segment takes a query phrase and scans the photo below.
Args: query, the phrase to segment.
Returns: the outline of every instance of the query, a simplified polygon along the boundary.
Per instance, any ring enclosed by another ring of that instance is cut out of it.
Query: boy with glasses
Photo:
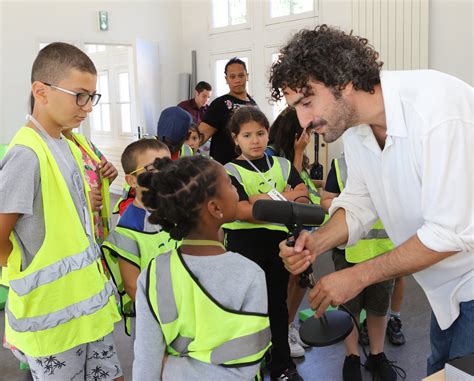
[[[20,129],[13,139],[6,155],[0,164],[0,264],[8,267],[9,298],[6,310],[6,340],[25,354],[34,380],[62,380],[74,378],[87,379],[100,376],[103,380],[123,380],[113,336],[114,323],[121,319],[116,309],[113,286],[104,274],[100,258],[100,252],[95,243],[90,203],[87,196],[89,190],[84,178],[81,154],[74,144],[60,136],[64,126],[77,128],[87,116],[101,96],[96,93],[97,71],[89,57],[76,47],[63,43],[52,43],[40,51],[33,64],[31,78],[34,107],[25,126]]]
[[[142,139],[132,143],[126,147],[122,155],[121,159],[126,181],[130,188],[135,190],[135,196],[122,215],[116,227],[112,231],[102,245],[102,249],[109,271],[121,297],[121,312],[125,319],[125,332],[134,339],[135,335],[135,296],[138,276],[153,258],[162,253],[175,248],[177,242],[170,239],[169,234],[161,230],[161,226],[150,224],[148,220],[149,213],[142,204],[142,189],[138,184],[137,177],[146,172],[156,170],[153,164],[156,159],[170,157],[170,151],[164,143],[156,139]]]

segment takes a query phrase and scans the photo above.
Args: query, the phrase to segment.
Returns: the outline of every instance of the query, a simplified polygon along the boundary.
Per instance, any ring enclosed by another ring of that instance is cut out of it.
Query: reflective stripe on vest
[[[177,356],[188,356],[207,363],[226,366],[235,366],[260,362],[270,343],[271,334],[267,315],[247,312],[232,311],[217,304],[197,281],[194,275],[190,273],[178,251],[174,250],[152,260],[147,271],[147,279],[148,301],[161,327],[167,346],[168,353]],[[207,334],[212,331],[212,335]]]
[[[109,302],[110,297],[113,295],[113,285],[108,281],[103,289],[97,294],[87,299],[75,304],[69,306],[61,310],[41,316],[17,319],[13,315],[7,307],[6,311],[8,318],[8,322],[13,329],[18,332],[35,332],[53,328],[85,315],[90,315],[105,307]]]
[[[112,332],[115,324],[120,318],[116,306],[112,285],[105,276],[93,236],[87,234],[78,213],[85,211],[78,211],[73,201],[68,187],[55,158],[43,138],[32,128],[24,127],[17,132],[10,146],[20,145],[30,148],[35,154],[38,160],[45,229],[44,239],[32,262],[28,264],[22,263],[22,250],[13,233],[9,236],[13,249],[8,259],[8,280],[11,286],[6,309],[5,335],[9,342],[31,357],[43,357],[63,352],[84,343],[95,341]],[[81,152],[75,144],[66,139],[81,176],[84,186],[86,185],[84,176]],[[92,220],[89,201],[83,188],[83,195],[89,213],[85,212],[89,224]]]
[[[256,194],[267,192],[271,190],[270,185],[263,181],[261,177],[257,172],[243,168],[237,164],[229,162],[224,167],[229,175],[234,176],[238,182],[242,185],[249,196]],[[272,179],[275,183],[276,190],[283,193],[287,185],[291,169],[291,164],[287,159],[276,156],[272,156],[273,164],[270,169],[263,173],[267,179]],[[236,220],[231,223],[225,223],[222,227],[229,230],[252,229],[262,228],[281,231],[288,232],[287,227],[281,224],[275,224],[265,223],[259,224]],[[255,181],[260,181],[264,191],[257,191],[253,185],[255,185]]]
[[[23,277],[18,279],[13,279],[8,282],[12,290],[19,296],[23,296],[29,293],[38,287],[55,281],[71,272],[85,268],[99,259],[98,250],[90,246],[84,252],[74,255],[66,257],[57,262]]]
[[[107,241],[118,247],[139,258],[140,256],[140,252],[138,247],[138,243],[134,240],[123,235],[114,230],[112,231],[107,239]]]
[[[389,251],[395,247],[390,240],[380,220],[378,220],[372,227],[368,234],[354,245],[346,248],[345,251],[346,260],[351,263],[359,263],[370,259]],[[335,165],[336,175],[339,187],[342,193],[346,183],[348,174],[346,160],[343,157],[335,160]]]

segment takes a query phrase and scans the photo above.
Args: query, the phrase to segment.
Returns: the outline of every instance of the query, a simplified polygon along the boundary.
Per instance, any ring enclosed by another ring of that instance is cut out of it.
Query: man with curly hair
[[[342,248],[353,245],[368,232],[379,217],[396,248],[385,254],[321,278],[309,294],[311,306],[319,317],[329,305],[339,305],[352,299],[369,285],[412,273],[426,293],[433,311],[430,336],[432,353],[428,360],[428,375],[437,372],[450,359],[474,353],[474,259],[474,223],[472,209],[474,195],[472,177],[473,169],[472,132],[474,125],[474,96],[472,87],[453,76],[430,70],[382,72],[378,56],[366,39],[323,25],[311,30],[303,30],[296,34],[282,50],[278,61],[273,64],[270,77],[272,97],[276,101],[284,96],[289,105],[295,107],[302,126],[312,125],[327,143],[343,137],[348,176],[346,187],[330,208],[331,219],[317,233],[301,233],[293,249],[280,244],[280,254],[291,273],[302,273],[321,254],[334,247]]]

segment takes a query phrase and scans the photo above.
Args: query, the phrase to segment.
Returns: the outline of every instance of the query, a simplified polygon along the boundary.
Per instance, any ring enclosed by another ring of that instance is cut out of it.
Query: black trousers
[[[279,243],[286,238],[286,233],[278,231],[273,231],[266,229],[245,229],[234,231],[226,230],[226,246],[227,250],[239,253],[259,265],[265,273],[268,298],[268,311],[272,338],[271,359],[268,365],[270,371],[271,377],[278,377],[285,370],[289,368],[296,368],[290,356],[290,351],[288,341],[288,324],[287,291],[289,275],[288,271],[284,267],[283,263],[279,255]]]

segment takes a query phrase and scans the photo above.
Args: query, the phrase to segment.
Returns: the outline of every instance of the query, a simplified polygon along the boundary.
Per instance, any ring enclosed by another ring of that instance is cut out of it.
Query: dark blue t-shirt
[[[117,225],[122,227],[141,232],[143,232],[145,227],[145,219],[147,218],[145,210],[134,205],[135,204],[130,204],[120,218]]]

